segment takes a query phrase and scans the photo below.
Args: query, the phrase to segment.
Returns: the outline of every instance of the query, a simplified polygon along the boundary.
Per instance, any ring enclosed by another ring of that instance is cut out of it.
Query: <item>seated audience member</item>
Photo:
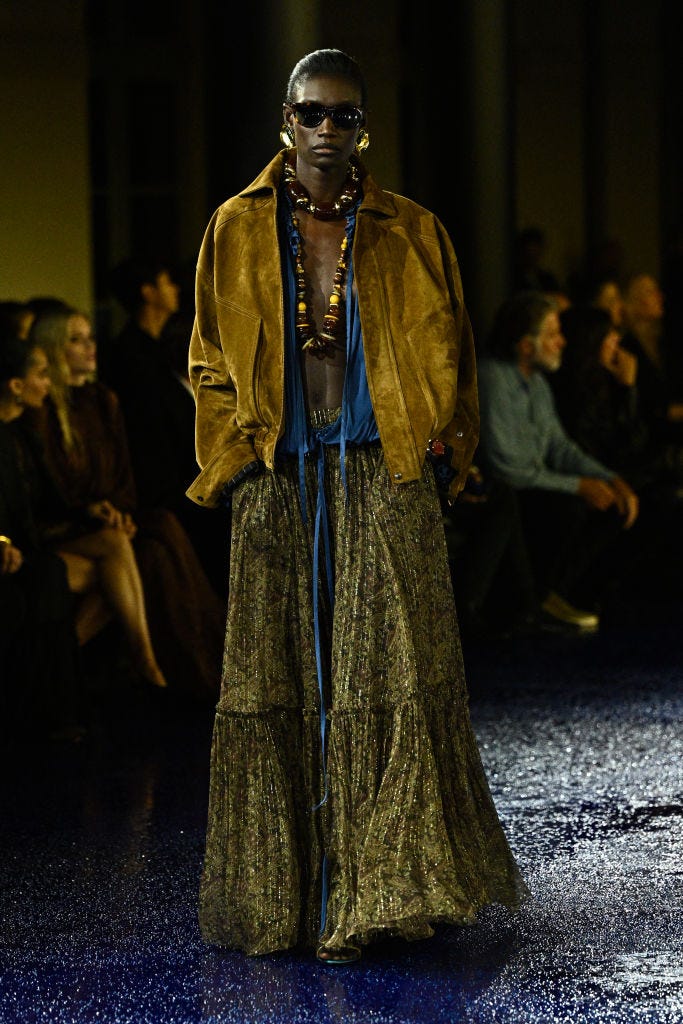
[[[620,283],[614,276],[609,274],[595,278],[591,278],[578,283],[573,295],[573,303],[582,306],[591,305],[608,313],[613,324],[618,329],[622,329],[624,317],[624,302],[622,289]],[[563,310],[559,310],[561,315]]]
[[[683,404],[681,392],[681,383],[676,374],[676,354],[670,347],[674,341],[663,334],[665,297],[655,277],[647,273],[636,273],[629,278],[624,293],[624,331],[622,346],[638,357],[638,390],[641,413],[648,423],[653,434],[668,451],[668,457],[678,466],[683,483]]]
[[[479,449],[483,471],[515,488],[539,592],[546,594],[541,606],[547,615],[581,628],[595,628],[599,623],[597,610],[614,578],[610,570],[618,555],[620,535],[638,519],[638,499],[630,486],[613,470],[590,456],[568,437],[558,418],[552,392],[544,374],[558,371],[565,344],[555,303],[545,294],[530,291],[515,294],[498,310],[485,354],[478,363],[481,432]]]
[[[578,305],[560,315],[562,331],[567,343],[561,367],[550,379],[559,416],[569,435],[589,454],[615,469],[639,495],[639,518],[629,536],[628,578],[637,577],[639,588],[647,587],[674,592],[683,559],[683,502],[677,496],[678,480],[664,448],[653,435],[641,412],[638,400],[638,359],[621,345],[621,337],[608,312],[594,306]]]
[[[130,539],[120,523],[115,522],[108,507],[102,502],[71,509],[65,503],[46,466],[40,439],[26,421],[25,410],[40,410],[50,389],[48,361],[44,350],[29,336],[29,340],[14,339],[23,347],[24,363],[6,361],[0,381],[5,444],[15,465],[14,484],[18,481],[23,493],[18,498],[31,508],[31,519],[36,523],[41,546],[56,553],[65,564],[70,592],[77,595],[76,632],[80,644],[84,645],[113,617],[120,623],[126,641],[131,668],[142,683],[155,688],[165,688],[167,684],[156,658],[149,633],[142,585]]]
[[[25,487],[12,425],[20,414],[16,398],[43,394],[49,386],[46,361],[42,353],[33,353],[24,341],[11,332],[0,332],[0,745],[4,751],[19,743],[47,737],[76,742],[84,736],[84,681],[74,621],[74,599],[69,589],[65,565],[60,557],[40,544],[39,533]]]
[[[577,304],[560,316],[562,334],[566,342],[561,365],[549,379],[559,417],[570,436],[584,451],[615,469],[637,491],[664,478],[666,470],[662,449],[653,437],[641,412],[638,400],[639,361],[635,355],[623,347],[621,334],[607,311],[591,305]]]
[[[127,321],[120,333],[110,341],[100,365],[100,378],[117,393],[125,420],[140,508],[169,508],[185,527],[212,581],[222,574],[215,587],[223,597],[227,592],[228,534],[217,538],[216,546],[207,544],[203,531],[216,532],[215,522],[227,519],[223,509],[206,518],[200,515],[207,510],[196,507],[185,494],[198,472],[194,449],[194,418],[189,426],[187,393],[179,384],[176,372],[178,336],[182,321],[174,318],[179,310],[179,288],[167,263],[130,258],[118,265],[111,274],[113,294],[127,315]],[[190,331],[186,340],[185,361],[189,350]],[[213,549],[207,557],[207,545]]]
[[[97,347],[87,315],[68,308],[36,316],[30,335],[48,355],[52,380],[51,392],[43,407],[32,415],[32,423],[44,445],[47,464],[71,511],[88,506],[100,508],[103,521],[124,532],[132,541],[144,589],[151,637],[164,675],[174,693],[213,702],[218,695],[226,609],[225,603],[214,591],[180,522],[170,510],[161,507],[138,510],[125,428],[115,392],[96,379]]]
[[[178,309],[178,289],[167,266],[153,261],[130,259],[118,265],[111,276],[113,294],[125,311],[127,319],[123,329],[109,341],[99,357],[99,379],[116,392],[122,409],[131,450],[132,465],[141,508],[163,506],[175,510],[185,486],[177,454],[186,439],[177,426],[178,388],[162,348],[162,332],[169,319]]]

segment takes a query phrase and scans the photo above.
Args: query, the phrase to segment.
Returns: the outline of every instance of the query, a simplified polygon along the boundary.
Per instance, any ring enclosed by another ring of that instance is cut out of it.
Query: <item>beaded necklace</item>
[[[305,186],[296,177],[296,159],[294,154],[290,152],[285,159],[283,173],[285,186],[290,197],[294,209],[301,208],[312,214],[314,218],[322,220],[338,219],[344,216],[354,206],[359,194],[360,171],[357,164],[353,159],[349,159],[347,174],[342,191],[337,199],[332,203],[323,202],[319,203],[314,202]]]
[[[306,280],[303,262],[301,236],[297,217],[292,211],[292,221],[296,234],[295,268],[296,280],[296,327],[303,351],[320,359],[335,357],[335,349],[344,349],[345,345],[340,337],[343,309],[341,301],[348,265],[347,257],[348,245],[346,234],[342,238],[340,254],[333,280],[333,286],[329,301],[328,311],[323,318],[321,331],[316,332],[310,321],[308,309]]]
[[[341,337],[343,314],[342,296],[348,267],[348,241],[345,233],[341,242],[339,258],[334,276],[327,312],[323,318],[321,330],[317,332],[312,324],[308,308],[306,278],[304,269],[300,226],[295,212],[297,208],[304,209],[314,217],[321,220],[339,219],[345,216],[358,200],[360,173],[356,163],[350,159],[347,175],[342,192],[334,203],[315,203],[305,187],[296,178],[295,156],[289,153],[284,165],[284,183],[292,204],[292,222],[296,235],[295,267],[296,283],[296,326],[302,349],[318,359],[333,358],[336,350],[344,350],[345,344]]]

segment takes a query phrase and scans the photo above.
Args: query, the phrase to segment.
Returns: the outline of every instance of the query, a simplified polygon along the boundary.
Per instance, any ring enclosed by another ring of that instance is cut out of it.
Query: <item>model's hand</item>
[[[0,574],[5,574],[9,575],[17,572],[21,567],[23,563],[23,553],[10,541],[0,542]]]
[[[611,507],[616,503],[616,493],[611,484],[601,479],[592,477],[582,477],[579,482],[578,495],[592,507],[600,511],[605,511]]]

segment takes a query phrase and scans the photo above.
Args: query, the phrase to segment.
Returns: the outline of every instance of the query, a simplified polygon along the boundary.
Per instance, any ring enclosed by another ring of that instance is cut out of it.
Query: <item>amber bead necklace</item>
[[[285,185],[292,203],[292,223],[296,233],[295,269],[296,281],[296,326],[302,349],[309,354],[321,359],[334,356],[335,349],[345,349],[345,343],[341,337],[343,321],[342,296],[348,268],[348,240],[345,233],[342,239],[339,258],[335,272],[327,312],[323,318],[321,330],[317,333],[312,324],[308,309],[306,276],[303,263],[302,242],[299,223],[295,211],[297,207],[306,210],[318,219],[342,219],[356,202],[359,194],[359,175],[357,166],[351,161],[343,190],[338,199],[333,203],[314,203],[305,187],[296,179],[294,165],[289,157],[285,163]]]
[[[301,237],[297,217],[292,212],[292,220],[296,233],[295,269],[296,279],[296,326],[302,349],[317,358],[334,357],[334,349],[341,349],[345,347],[340,337],[342,320],[342,297],[347,271],[347,259],[348,241],[345,233],[342,240],[340,254],[333,280],[333,287],[330,295],[328,310],[323,319],[321,331],[316,332],[313,326],[308,312],[306,279],[303,263]]]

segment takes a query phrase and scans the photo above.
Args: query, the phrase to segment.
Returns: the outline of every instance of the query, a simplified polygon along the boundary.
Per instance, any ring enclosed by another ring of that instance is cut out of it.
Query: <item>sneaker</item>
[[[576,608],[552,590],[542,604],[542,609],[545,614],[558,621],[586,630],[596,630],[599,625],[599,618],[596,614]]]

